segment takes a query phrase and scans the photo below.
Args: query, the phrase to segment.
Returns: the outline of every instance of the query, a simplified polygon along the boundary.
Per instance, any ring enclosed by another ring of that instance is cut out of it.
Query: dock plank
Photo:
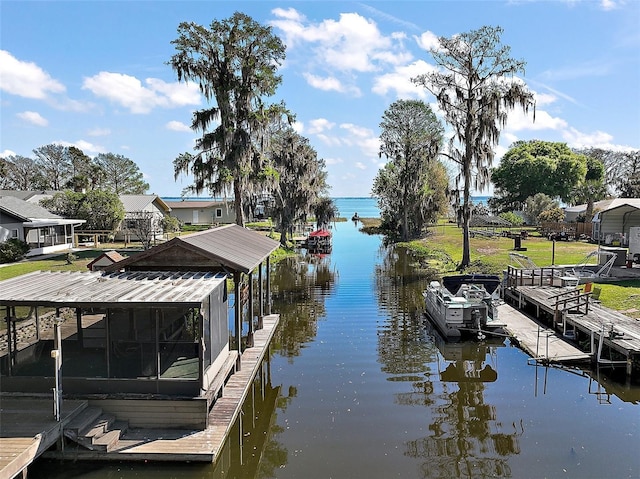
[[[498,306],[498,317],[506,323],[506,329],[509,333],[529,355],[538,360],[553,362],[588,360],[591,356],[566,341],[555,331],[505,303]]]

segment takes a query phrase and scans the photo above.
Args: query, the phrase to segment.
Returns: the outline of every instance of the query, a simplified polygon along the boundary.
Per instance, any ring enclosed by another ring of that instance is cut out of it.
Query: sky
[[[184,21],[206,26],[240,11],[272,29],[286,44],[286,60],[279,70],[283,80],[271,102],[283,101],[296,116],[295,130],[307,137],[320,158],[325,159],[331,197],[370,197],[373,180],[387,159],[379,157],[379,127],[384,111],[397,99],[421,99],[436,108],[433,96],[411,82],[411,78],[435,68],[429,50],[437,45],[437,37],[449,37],[487,25],[503,27],[502,43],[511,47],[511,57],[527,62],[523,80],[536,97],[536,117],[513,110],[501,135],[494,166],[515,140],[562,141],[575,148],[594,147],[617,150],[640,149],[640,0],[386,1],[250,1],[0,1],[0,156],[19,155],[34,157],[33,149],[52,143],[74,145],[92,157],[104,152],[123,155],[137,163],[153,193],[166,197],[179,196],[192,181],[187,175],[174,179],[173,160],[183,152],[192,151],[198,134],[189,128],[193,112],[209,106],[194,84],[181,82],[167,63],[175,51],[170,41],[177,39],[177,26]]]

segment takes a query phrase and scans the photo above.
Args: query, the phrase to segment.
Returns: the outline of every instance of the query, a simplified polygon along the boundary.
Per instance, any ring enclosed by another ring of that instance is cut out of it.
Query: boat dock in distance
[[[568,283],[561,268],[539,268],[534,271],[509,266],[506,275],[503,296],[507,304],[500,308],[500,319],[506,323],[506,329],[527,353],[540,362],[560,362],[589,360],[601,367],[619,368],[626,373],[627,380],[638,377],[640,370],[640,321],[601,305],[588,288],[579,288],[573,283]]]

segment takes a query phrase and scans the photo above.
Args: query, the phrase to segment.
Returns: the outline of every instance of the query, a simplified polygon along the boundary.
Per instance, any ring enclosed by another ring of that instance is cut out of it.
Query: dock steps
[[[88,407],[71,421],[64,430],[64,436],[85,448],[94,451],[98,451],[109,452],[117,446],[121,435],[125,433],[128,428],[128,423],[124,421],[117,421],[115,416],[107,413],[103,413],[102,409],[97,407]]]

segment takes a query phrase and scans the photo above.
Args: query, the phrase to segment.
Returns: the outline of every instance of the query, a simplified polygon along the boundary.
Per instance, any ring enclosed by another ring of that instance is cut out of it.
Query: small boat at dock
[[[426,313],[446,339],[457,339],[463,336],[475,336],[479,339],[484,339],[488,334],[503,336],[505,324],[498,320],[497,305],[497,289],[500,284],[500,277],[491,275],[456,275],[443,278],[443,282],[432,281],[423,293]]]

